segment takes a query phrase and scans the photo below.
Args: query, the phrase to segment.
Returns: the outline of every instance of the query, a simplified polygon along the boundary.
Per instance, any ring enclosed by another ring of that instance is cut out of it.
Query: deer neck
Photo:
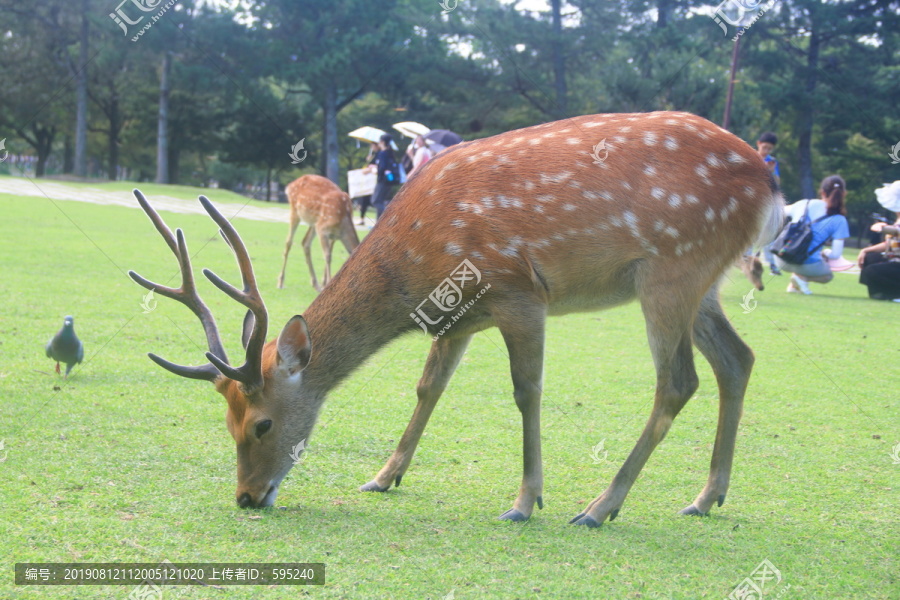
[[[322,398],[376,351],[402,334],[415,328],[415,323],[410,317],[408,303],[402,299],[405,294],[394,278],[388,265],[376,260],[365,260],[358,250],[303,314],[308,326],[312,348],[310,363],[304,371],[304,385],[317,397]]]

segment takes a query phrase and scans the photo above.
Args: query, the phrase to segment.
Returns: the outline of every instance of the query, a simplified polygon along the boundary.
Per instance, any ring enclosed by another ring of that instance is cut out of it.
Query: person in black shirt
[[[391,147],[392,137],[388,134],[383,134],[378,142],[379,150],[367,169],[368,172],[377,171],[377,182],[372,197],[372,204],[375,208],[379,219],[392,198],[399,184],[400,176],[400,171]]]

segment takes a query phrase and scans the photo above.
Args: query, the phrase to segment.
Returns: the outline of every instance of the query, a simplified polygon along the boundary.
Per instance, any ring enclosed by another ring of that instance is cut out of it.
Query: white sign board
[[[348,171],[348,182],[349,194],[351,198],[373,195],[377,180],[377,173],[364,173],[362,168]]]

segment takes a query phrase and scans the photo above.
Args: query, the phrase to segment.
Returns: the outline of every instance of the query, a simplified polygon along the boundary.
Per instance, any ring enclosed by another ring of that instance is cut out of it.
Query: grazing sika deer
[[[290,204],[290,227],[283,255],[283,266],[277,284],[278,289],[283,288],[286,266],[296,229],[301,221],[307,224],[309,228],[302,242],[307,264],[309,268],[313,287],[319,292],[331,279],[331,259],[334,240],[340,239],[350,254],[360,243],[352,221],[352,206],[349,196],[327,178],[316,175],[305,175],[288,184],[285,191]],[[325,270],[321,288],[318,284],[311,257],[311,244],[318,233],[325,258]]]
[[[180,290],[164,288],[131,273],[138,284],[185,303],[202,321],[209,343],[208,364],[198,367],[177,366],[151,354],[153,360],[177,375],[211,381],[227,401],[227,425],[238,447],[237,503],[242,507],[270,507],[296,458],[295,446],[309,438],[326,394],[380,348],[410,330],[423,329],[435,338],[417,389],[418,404],[394,454],[363,491],[385,491],[402,480],[431,413],[475,333],[496,325],[507,346],[515,399],[523,420],[524,474],[516,500],[500,519],[527,520],[543,497],[540,421],[546,317],[606,308],[637,299],[641,304],[658,379],[652,411],[638,442],[610,485],[571,522],[594,527],[615,518],[638,474],[698,385],[691,346],[695,344],[712,366],[720,391],[718,426],[707,484],[682,514],[706,514],[716,502],[721,506],[728,488],[737,429],[754,356],[729,324],[718,299],[717,282],[747,247],[772,239],[782,223],[783,200],[762,160],[746,143],[710,122],[685,112],[583,116],[523,129],[460,145],[432,160],[403,187],[378,224],[303,315],[290,318],[275,340],[265,344],[267,317],[247,253],[237,233],[204,196],[200,199],[236,252],[244,283],[242,292],[204,270],[215,285],[251,310],[245,322],[246,363],[238,369],[228,365],[212,316],[196,294],[187,248],[180,229],[175,237],[141,196],[137,198],[178,258],[184,278]],[[602,139],[608,154],[597,156]]]
[[[738,260],[737,264],[743,273],[757,290],[763,291],[765,287],[762,278],[764,273],[764,269],[761,260],[754,254],[740,256]]]

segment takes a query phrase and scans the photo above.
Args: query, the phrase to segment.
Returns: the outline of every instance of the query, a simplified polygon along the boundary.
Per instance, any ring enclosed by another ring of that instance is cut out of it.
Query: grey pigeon
[[[83,345],[75,333],[73,324],[74,320],[72,316],[66,316],[64,320],[63,326],[47,344],[45,349],[47,357],[57,361],[56,368],[56,372],[60,374],[60,363],[66,363],[66,369],[65,378],[75,365],[82,362],[84,352]]]

